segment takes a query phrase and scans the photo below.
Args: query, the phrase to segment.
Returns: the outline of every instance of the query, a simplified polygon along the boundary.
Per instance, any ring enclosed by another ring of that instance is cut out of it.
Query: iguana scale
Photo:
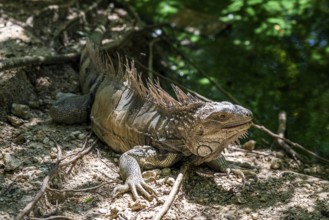
[[[50,110],[50,114],[54,121],[70,124],[84,122],[90,117],[93,132],[114,151],[122,154],[119,161],[120,173],[126,184],[115,187],[114,194],[131,190],[134,198],[138,198],[137,191],[147,198],[151,198],[152,188],[144,182],[141,173],[141,169],[147,169],[169,167],[184,157],[198,164],[206,163],[215,170],[224,171],[229,167],[221,153],[224,149],[229,144],[244,136],[251,124],[252,113],[244,107],[227,102],[210,102],[203,101],[188,93],[183,92],[180,88],[174,85],[172,86],[176,95],[176,99],[163,90],[158,82],[148,81],[147,86],[143,83],[133,63],[127,63],[124,68],[120,62],[116,69],[110,60],[104,60],[98,51],[106,24],[106,18],[102,24],[95,32],[82,50],[79,76],[83,95],[66,95],[59,99]]]

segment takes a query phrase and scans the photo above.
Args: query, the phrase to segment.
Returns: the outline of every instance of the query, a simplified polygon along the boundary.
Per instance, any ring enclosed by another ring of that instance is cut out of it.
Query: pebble
[[[274,158],[271,162],[271,167],[270,165],[271,169],[276,170],[283,168],[282,167],[282,160],[278,158]]]
[[[30,110],[29,106],[21,104],[18,104],[14,103],[13,105],[12,103],[12,108],[11,110],[14,115],[24,119],[29,119],[31,115],[30,114]]]
[[[248,141],[242,145],[243,149],[250,151],[250,152],[254,150],[256,143],[256,141],[252,140],[250,140]]]
[[[78,134],[78,139],[83,140],[85,139],[87,135],[83,133],[79,133],[81,134]]]
[[[175,179],[171,177],[170,177],[166,179],[166,183],[171,186],[173,186],[175,182]]]
[[[118,217],[118,215],[122,210],[120,207],[113,205],[110,207],[110,219],[114,219]]]
[[[132,211],[138,211],[146,208],[149,207],[150,203],[149,205],[149,202],[143,199],[137,199],[137,200],[128,204],[129,208],[131,208]]]
[[[162,176],[166,176],[170,175],[171,171],[171,169],[169,168],[164,168],[161,170],[161,174]]]
[[[14,170],[20,166],[20,163],[15,157],[8,153],[4,154],[4,160],[5,166],[5,170],[9,171],[13,171]]]
[[[8,121],[12,126],[17,127],[22,126],[20,125],[24,124],[24,121],[21,119],[17,117],[12,115],[8,115],[7,118]]]
[[[41,132],[39,132],[33,136],[33,140],[36,141],[41,142],[45,139],[45,135]]]
[[[101,208],[97,211],[101,214],[107,214],[108,210],[105,208]]]
[[[45,144],[48,144],[50,140],[48,137],[45,137],[42,142]]]

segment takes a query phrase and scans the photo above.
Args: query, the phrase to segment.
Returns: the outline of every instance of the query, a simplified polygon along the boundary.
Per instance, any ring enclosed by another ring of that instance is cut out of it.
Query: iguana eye
[[[229,118],[227,114],[223,113],[221,114],[217,114],[210,118],[213,120],[218,121],[225,121]]]
[[[227,119],[227,115],[223,114],[219,115],[218,119],[219,117],[219,120],[226,120]]]

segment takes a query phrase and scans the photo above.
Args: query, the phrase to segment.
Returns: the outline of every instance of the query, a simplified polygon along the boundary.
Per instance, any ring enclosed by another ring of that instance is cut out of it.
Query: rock
[[[162,176],[166,176],[170,175],[171,171],[171,169],[169,168],[164,168],[161,170],[161,174]]]
[[[39,131],[33,136],[33,140],[35,141],[42,142],[45,138],[45,134],[40,131]]]
[[[100,208],[99,210],[98,208],[98,212],[101,214],[107,214],[108,210],[105,208]]]
[[[136,201],[129,203],[129,209],[130,207],[132,211],[138,211],[146,208],[149,207],[150,203],[149,205],[149,202],[143,199],[137,199]]]
[[[271,169],[276,170],[281,169],[282,167],[282,160],[278,158],[274,158],[273,160],[272,158],[271,165]]]
[[[17,136],[14,141],[16,144],[24,144],[27,140],[25,136],[21,134]]]
[[[17,127],[22,126],[20,125],[24,124],[24,121],[21,119],[17,117],[12,115],[8,115],[7,118],[8,121],[12,126]]]
[[[81,133],[80,131],[74,131],[70,133],[69,137],[73,140],[77,138]]]
[[[119,213],[123,211],[120,207],[112,205],[110,208],[110,219],[114,219],[117,218]]]
[[[24,119],[29,119],[31,115],[30,114],[30,110],[29,106],[21,104],[18,104],[14,103],[13,105],[12,103],[12,108],[11,110],[14,115]]]
[[[83,140],[85,139],[87,135],[83,133],[79,133],[81,134],[78,134],[78,139]]]
[[[48,137],[45,137],[42,142],[45,144],[48,144],[50,140]]]
[[[7,171],[12,171],[18,168],[20,165],[21,164],[20,161],[18,161],[15,157],[8,153],[6,153],[5,155],[4,153],[4,157],[5,169]]]
[[[6,116],[10,112],[12,104],[15,103],[27,104],[31,95],[35,95],[33,87],[31,83],[28,79],[24,71],[16,68],[10,70],[4,71],[0,73],[0,120],[4,120]]]
[[[242,145],[242,148],[249,151],[253,151],[255,147],[256,141],[252,140],[250,140],[248,141]]]
[[[279,151],[280,152],[276,152],[275,155],[277,158],[284,158],[285,156],[285,154],[283,152]]]
[[[175,182],[175,179],[171,177],[170,177],[168,178],[167,178],[165,182],[168,184],[168,185],[173,186]]]

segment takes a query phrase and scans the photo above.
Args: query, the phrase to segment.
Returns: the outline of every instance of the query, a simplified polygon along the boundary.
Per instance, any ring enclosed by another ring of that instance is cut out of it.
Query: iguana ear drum
[[[208,146],[204,145],[201,145],[199,146],[197,151],[199,156],[203,157],[207,156],[212,153],[212,149]]]

